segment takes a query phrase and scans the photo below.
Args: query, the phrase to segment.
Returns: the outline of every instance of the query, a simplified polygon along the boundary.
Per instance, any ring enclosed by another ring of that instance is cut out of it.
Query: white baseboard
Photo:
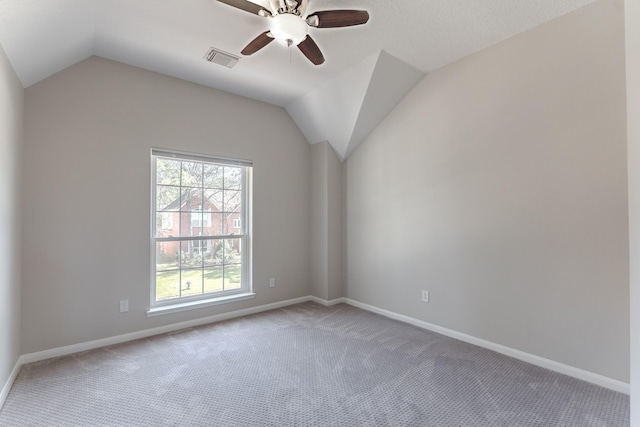
[[[344,302],[355,307],[397,320],[453,338],[509,356],[532,364],[547,369],[591,383],[618,392],[628,395],[630,394],[630,385],[627,383],[548,359],[475,337],[446,328],[420,320],[383,309],[348,298],[344,298]]]
[[[25,354],[20,358],[24,364],[67,355],[80,352],[140,339],[188,328],[254,314],[312,300],[310,296],[306,296],[297,298],[229,312],[192,320],[134,332],[76,344],[32,353]]]
[[[0,410],[1,410],[7,398],[11,388],[18,374],[23,363],[22,360],[22,355],[16,362],[5,384],[0,393]]]
[[[338,298],[331,300],[327,300],[311,295],[310,297],[309,295],[309,300],[317,303],[327,307],[342,303],[346,303],[346,298]]]

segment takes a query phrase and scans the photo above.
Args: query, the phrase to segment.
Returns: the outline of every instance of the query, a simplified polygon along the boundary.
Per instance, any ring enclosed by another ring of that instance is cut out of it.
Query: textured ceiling
[[[202,57],[211,46],[237,55],[250,40],[267,29],[266,19],[231,7],[213,0],[0,0],[0,42],[23,85],[27,87],[91,55],[100,56],[281,106],[289,107],[319,87],[341,79],[342,75],[383,51],[412,69],[426,73],[589,3],[594,0],[310,0],[309,11],[335,9],[367,9],[372,17],[365,26],[334,29],[311,29],[310,33],[324,53],[327,62],[317,67],[309,63],[297,49],[288,49],[274,42],[250,57],[243,57],[233,69],[205,62]],[[375,109],[376,96],[368,96],[357,108]],[[385,92],[375,87],[369,94]],[[330,108],[330,105],[317,105],[313,108]],[[327,138],[335,148],[344,142],[336,143]],[[328,129],[333,125],[329,122],[322,125]],[[346,127],[358,128],[355,122]],[[348,140],[349,152],[354,147]],[[369,133],[360,129],[356,134]]]

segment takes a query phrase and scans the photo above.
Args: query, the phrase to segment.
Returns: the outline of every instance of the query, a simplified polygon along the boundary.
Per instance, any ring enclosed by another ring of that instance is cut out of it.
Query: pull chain
[[[290,65],[292,62],[291,47],[293,44],[293,40],[291,39],[287,39],[286,41],[289,52],[289,59]]]

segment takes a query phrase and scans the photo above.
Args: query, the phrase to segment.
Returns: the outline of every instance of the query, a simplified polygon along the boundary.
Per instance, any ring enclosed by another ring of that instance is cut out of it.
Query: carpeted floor
[[[23,366],[0,414],[0,426],[426,426],[479,426],[610,427],[629,426],[629,397],[477,347],[342,304],[327,308],[311,302],[277,310]]]

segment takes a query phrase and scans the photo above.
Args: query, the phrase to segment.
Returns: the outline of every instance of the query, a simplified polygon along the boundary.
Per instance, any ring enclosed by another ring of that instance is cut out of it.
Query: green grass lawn
[[[237,289],[241,287],[241,266],[238,264],[216,267],[209,267],[204,269],[199,269],[176,271],[161,271],[156,274],[156,299],[159,300],[184,296],[197,295],[225,290]]]

